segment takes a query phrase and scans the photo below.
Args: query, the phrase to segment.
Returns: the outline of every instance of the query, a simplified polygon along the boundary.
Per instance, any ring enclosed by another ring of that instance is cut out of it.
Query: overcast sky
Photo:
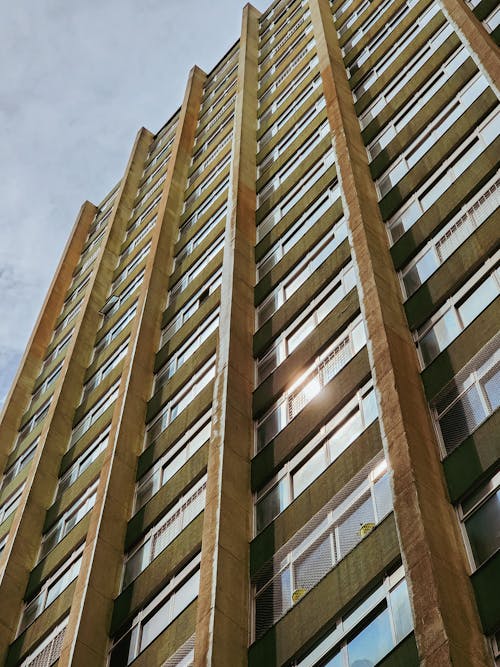
[[[82,2],[63,0],[0,0],[2,18],[0,27],[0,408],[8,391],[66,241],[82,202],[87,199],[98,204],[122,175],[137,131],[142,125],[155,133],[182,103],[188,72],[195,63],[208,72],[239,37],[243,0],[86,0]],[[271,3],[266,0],[252,2],[261,12]]]

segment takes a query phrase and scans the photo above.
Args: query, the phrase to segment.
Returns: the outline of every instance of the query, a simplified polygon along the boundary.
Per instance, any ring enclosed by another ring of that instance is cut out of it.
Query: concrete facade
[[[263,13],[245,5],[240,38],[210,73],[193,67],[180,110],[156,133],[140,129],[122,179],[99,206],[83,204],[0,419],[0,665],[26,667],[58,665],[265,667],[374,665],[481,666],[500,664],[499,454],[498,441],[499,201],[498,10],[491,0],[467,4],[459,0],[278,0]]]

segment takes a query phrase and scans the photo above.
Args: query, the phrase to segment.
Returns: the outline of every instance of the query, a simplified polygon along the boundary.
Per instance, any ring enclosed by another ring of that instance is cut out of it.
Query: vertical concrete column
[[[98,210],[95,205],[86,200],[81,208],[68,241],[64,250],[23,356],[0,418],[0,474],[3,472],[7,459],[16,438],[21,419],[26,409],[31,394],[54,330],[56,321],[62,309],[72,279],[72,275],[77,265],[88,234],[89,228]]]
[[[80,313],[75,321],[74,330],[66,355],[59,380],[40,436],[40,444],[37,448],[19,505],[16,511],[2,559],[5,564],[0,580],[0,664],[5,658],[6,652],[16,630],[23,598],[30,572],[35,565],[40,543],[46,511],[53,499],[58,480],[61,459],[66,450],[71,435],[73,416],[80,399],[84,375],[90,360],[100,319],[99,311],[103,304],[110,286],[126,224],[129,218],[142,173],[142,169],[152,137],[151,133],[143,129],[138,134],[112,212],[91,279],[87,288]]]
[[[384,449],[392,472],[394,511],[413,609],[415,633],[422,665],[486,665],[490,663],[481,630],[468,575],[464,550],[455,548],[461,541],[453,509],[447,499],[438,447],[422,387],[415,348],[408,329],[401,301],[401,293],[390,256],[386,232],[380,215],[377,197],[359,127],[328,0],[309,0],[331,132],[335,150],[351,247],[357,266],[359,295],[367,333],[367,344],[376,391]]]
[[[146,264],[145,275],[138,298],[137,313],[131,330],[129,346],[124,362],[119,391],[112,418],[108,449],[102,466],[95,505],[92,512],[81,568],[77,583],[61,655],[58,662],[59,666],[85,667],[105,664],[109,644],[108,633],[114,599],[119,592],[123,563],[123,547],[127,525],[133,504],[137,458],[143,448],[146,405],[151,393],[155,354],[159,345],[161,319],[173,260],[173,249],[177,234],[185,187],[206,74],[195,66],[190,74],[177,128],[176,135],[159,206],[158,219],[152,238],[152,246]]]
[[[222,276],[220,330],[212,413],[212,432],[208,463],[206,508],[204,517],[200,591],[198,599],[194,665],[198,666],[236,667],[247,663],[249,604],[249,543],[251,536],[250,460],[253,448],[253,428],[251,402],[254,376],[252,341],[254,326],[254,311],[253,298],[255,275],[254,249],[255,243],[257,75],[258,41],[258,11],[250,5],[244,7],[240,47],[230,183]]]
[[[463,0],[438,0],[438,3],[448,20],[452,24],[461,40],[478,66],[489,82],[496,95],[500,100],[500,50],[482,24]]]

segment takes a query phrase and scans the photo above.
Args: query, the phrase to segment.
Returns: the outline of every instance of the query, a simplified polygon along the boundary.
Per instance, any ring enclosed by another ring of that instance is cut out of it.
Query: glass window
[[[380,455],[361,470],[274,555],[272,560],[268,561],[254,577],[256,612],[256,638],[258,638],[292,606],[297,603],[348,553],[392,510],[392,494],[379,491],[387,487],[388,479],[385,463]],[[379,502],[383,496],[385,502]]]
[[[155,597],[152,601],[140,610],[132,620],[124,635],[116,641],[111,651],[109,663],[110,667],[122,667],[129,664],[167,628],[175,619],[198,595],[200,554],[198,554],[179,572],[175,575]]]
[[[432,403],[446,453],[450,453],[486,419],[498,406],[500,402],[500,334],[493,337],[443,389]]]
[[[378,587],[351,611],[337,621],[331,630],[304,656],[292,663],[294,667],[374,667],[413,629],[407,588],[403,568],[399,567],[396,571],[385,577]]]
[[[465,500],[462,504],[463,520],[474,564],[477,568],[499,549],[500,545],[500,472]]]

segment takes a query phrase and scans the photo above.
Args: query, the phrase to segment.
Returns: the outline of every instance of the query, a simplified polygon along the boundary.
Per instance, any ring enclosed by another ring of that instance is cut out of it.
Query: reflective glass
[[[479,566],[500,547],[500,488],[469,518],[465,521],[465,525],[476,565]]]
[[[349,667],[374,667],[380,659],[386,655],[393,647],[393,643],[388,610],[386,609],[381,613],[355,637],[348,644],[348,651]]]

